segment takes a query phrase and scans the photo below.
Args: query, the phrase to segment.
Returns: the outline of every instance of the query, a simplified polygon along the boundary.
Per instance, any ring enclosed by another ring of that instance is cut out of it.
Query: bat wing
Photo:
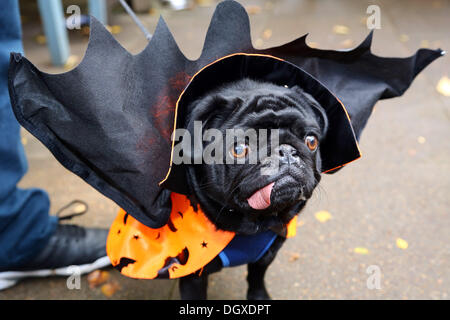
[[[441,50],[419,49],[412,57],[402,58],[387,58],[377,56],[371,53],[372,31],[361,44],[352,50],[344,51],[315,49],[309,47],[306,43],[307,34],[287,44],[276,47],[260,50],[254,48],[251,42],[249,17],[244,8],[235,1],[224,1],[218,5],[207,34],[203,51],[200,60],[204,63],[210,63],[219,57],[238,52],[271,55],[285,60],[294,64],[317,80],[337,97],[345,107],[351,121],[355,136],[358,141],[374,107],[378,100],[396,97],[404,93],[417,75],[430,63],[445,53]],[[344,164],[350,158],[356,159],[354,154],[344,154],[352,149],[347,145],[354,143],[348,139],[348,135],[339,136],[346,124],[340,117],[336,118],[332,111],[327,113],[330,120],[329,134],[322,145],[321,150],[324,169],[334,173],[333,168],[339,167],[338,163]]]
[[[371,114],[373,107],[378,100],[396,97],[404,93],[417,75],[429,64],[437,58],[443,55],[443,50],[420,49],[413,56],[405,58],[387,58],[374,55],[371,51],[373,32],[370,32],[364,41],[357,47],[349,51],[321,50],[309,47],[306,43],[306,35],[290,43],[263,51],[267,53],[278,56],[291,62],[312,75],[334,93],[347,109],[357,138],[359,138]]]
[[[138,55],[130,55],[95,18],[91,18],[91,34],[87,50],[81,63],[73,70],[60,74],[48,74],[40,71],[19,54],[12,54],[9,73],[10,95],[14,112],[19,122],[42,142],[65,167],[79,176],[96,189],[111,199],[141,222],[152,227],[159,227],[166,224],[170,211],[164,216],[152,214],[152,206],[161,190],[157,184],[165,175],[170,165],[171,135],[174,116],[174,105],[180,89],[189,81],[185,72],[185,57],[179,50],[164,21],[160,20],[150,45]]]

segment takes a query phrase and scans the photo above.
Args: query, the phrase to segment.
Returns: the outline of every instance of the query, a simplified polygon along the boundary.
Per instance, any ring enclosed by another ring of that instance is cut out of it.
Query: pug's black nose
[[[297,150],[292,146],[287,144],[282,144],[281,146],[280,144],[278,151],[280,158],[280,163],[285,164],[290,164],[299,163],[300,161],[299,155]]]

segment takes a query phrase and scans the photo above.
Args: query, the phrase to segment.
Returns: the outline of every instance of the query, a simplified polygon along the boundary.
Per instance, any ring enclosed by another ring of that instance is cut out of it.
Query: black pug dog
[[[203,131],[214,127],[225,134],[226,129],[278,129],[279,142],[275,149],[268,152],[266,157],[254,163],[247,161],[243,163],[221,164],[188,165],[188,180],[193,192],[193,201],[197,201],[209,219],[220,229],[247,235],[253,234],[271,229],[275,231],[285,225],[302,210],[321,178],[320,142],[327,132],[327,117],[323,109],[315,99],[297,86],[291,88],[245,79],[225,85],[206,94],[201,98],[191,103],[189,107],[192,111],[186,126],[191,133],[195,121],[202,121]],[[286,238],[278,235],[270,248],[258,261],[248,264],[248,299],[270,299],[264,284],[264,275]],[[208,274],[218,271],[222,268],[222,261],[217,257],[205,266],[201,275],[193,274],[180,279],[180,291],[182,299],[206,299]],[[224,147],[223,157],[249,158],[254,151],[244,139],[243,140]],[[271,174],[261,174],[261,169],[275,163],[279,167]],[[158,203],[171,203],[167,189]]]

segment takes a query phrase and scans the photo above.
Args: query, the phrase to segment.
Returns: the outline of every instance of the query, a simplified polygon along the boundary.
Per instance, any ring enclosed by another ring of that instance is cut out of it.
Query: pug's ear
[[[323,138],[326,134],[328,129],[328,117],[325,110],[320,104],[313,96],[306,92],[298,86],[293,86],[295,87],[290,88],[297,93],[299,93],[302,98],[305,100],[301,103],[305,102],[310,106],[314,113],[318,122],[319,122],[322,133],[321,131],[321,134]]]
[[[205,130],[209,128],[218,128],[221,122],[215,122],[221,120],[220,113],[216,111],[226,106],[227,100],[219,95],[211,93],[203,96],[185,104],[187,113],[186,119],[181,119],[180,124],[175,133],[175,143],[173,151],[174,155],[179,157],[178,160],[173,157],[173,162],[175,165],[186,164],[202,164],[203,152],[202,148],[204,140]],[[185,103],[183,98],[180,100]]]
[[[189,110],[189,115],[188,115],[185,127],[189,130],[193,130],[194,121],[201,121],[203,126],[203,127],[207,127],[216,128],[222,123],[224,119],[220,116],[220,110],[227,107],[230,103],[228,99],[218,92],[216,92],[200,98],[189,104],[188,108]]]

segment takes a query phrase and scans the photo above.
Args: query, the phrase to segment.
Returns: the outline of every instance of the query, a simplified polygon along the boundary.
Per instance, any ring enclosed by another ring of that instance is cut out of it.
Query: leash
[[[152,36],[139,19],[134,12],[128,5],[125,0],[119,0],[121,5],[130,16],[136,24],[141,30],[144,34],[148,41],[150,41],[152,37]]]

